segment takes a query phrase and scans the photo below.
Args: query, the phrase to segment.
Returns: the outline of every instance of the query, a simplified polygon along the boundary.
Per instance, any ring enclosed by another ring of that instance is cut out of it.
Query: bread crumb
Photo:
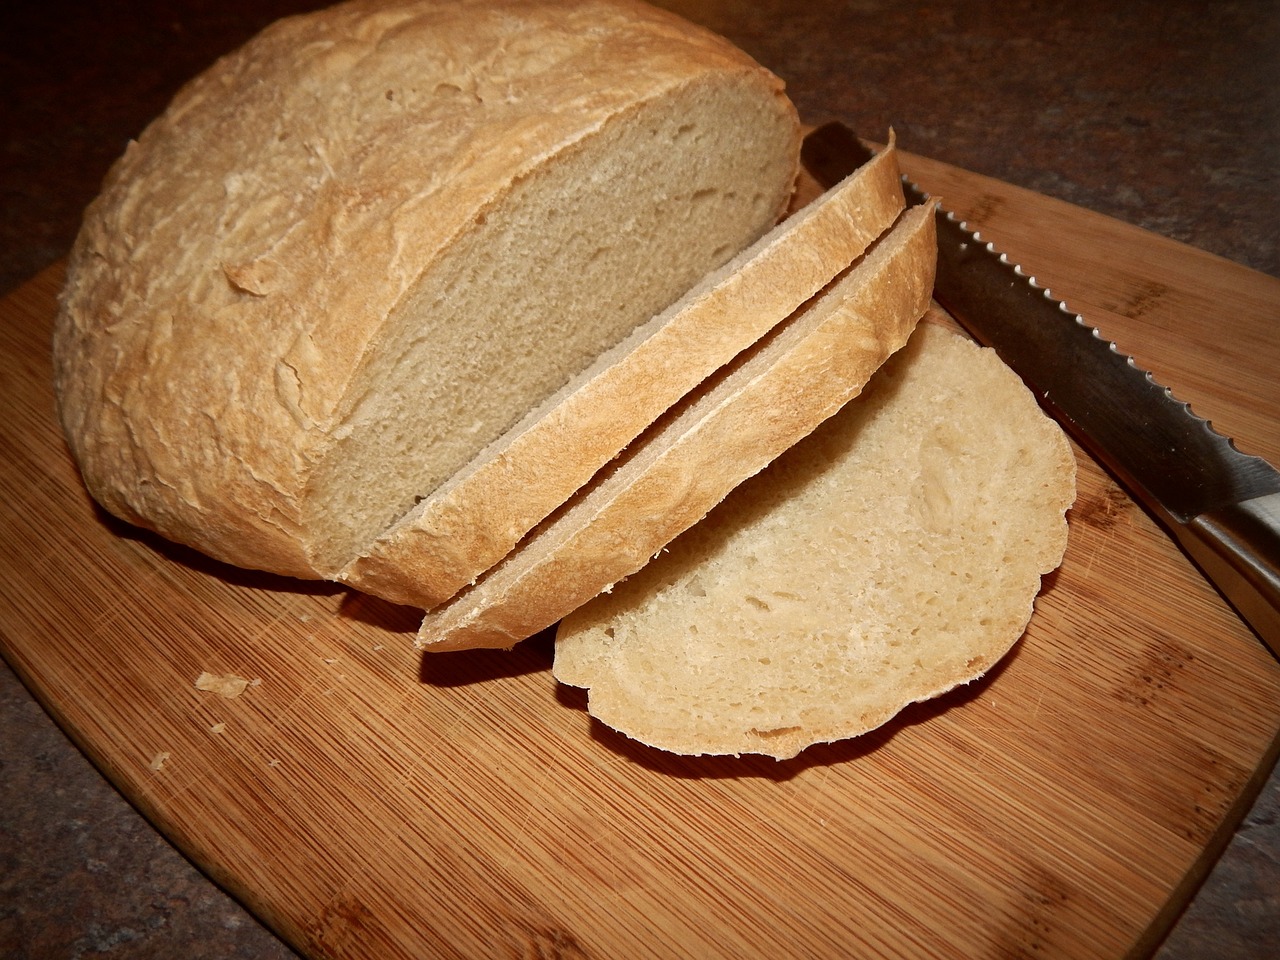
[[[149,766],[151,770],[158,772],[163,768],[171,756],[170,752],[163,751],[156,754],[150,762]]]
[[[226,728],[225,722],[219,722],[212,725],[209,729],[211,733],[217,734],[221,734],[225,732]]]
[[[238,697],[251,685],[259,685],[261,681],[257,680],[251,681],[233,674],[217,675],[206,672],[202,672],[196,680],[194,685],[197,689],[207,692],[217,693],[224,698],[233,699]]]

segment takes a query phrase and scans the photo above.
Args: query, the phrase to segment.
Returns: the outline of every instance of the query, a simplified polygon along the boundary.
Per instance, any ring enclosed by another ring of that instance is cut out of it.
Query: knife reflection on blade
[[[1164,526],[1272,652],[1280,659],[1280,475],[1266,460],[1244,454],[1104,338],[1092,327],[956,218],[937,205],[938,263],[935,299],[980,342],[993,348],[1039,397],[1044,407]],[[829,123],[809,133],[804,145],[804,166],[825,188],[834,185],[872,154],[843,123]],[[909,204],[928,202],[927,195],[903,178]]]

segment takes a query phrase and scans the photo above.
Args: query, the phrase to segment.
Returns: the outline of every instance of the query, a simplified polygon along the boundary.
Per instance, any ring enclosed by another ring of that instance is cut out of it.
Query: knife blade
[[[1073,313],[1030,275],[939,204],[935,204],[939,247],[935,299],[979,341],[992,348],[1028,384],[1046,409],[1171,535],[1273,654],[1280,659],[1280,475],[1265,459],[1245,454],[1105,338],[1080,315]],[[871,156],[871,150],[845,125],[835,121],[816,128],[805,139],[802,157],[806,168],[824,188],[834,185]],[[927,195],[904,176],[908,204],[931,202]]]

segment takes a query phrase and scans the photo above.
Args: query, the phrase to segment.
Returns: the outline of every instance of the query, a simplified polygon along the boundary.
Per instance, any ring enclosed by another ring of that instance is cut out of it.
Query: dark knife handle
[[[1280,494],[1271,494],[1209,511],[1183,523],[1174,523],[1170,526],[1180,544],[1276,657],[1280,659]]]

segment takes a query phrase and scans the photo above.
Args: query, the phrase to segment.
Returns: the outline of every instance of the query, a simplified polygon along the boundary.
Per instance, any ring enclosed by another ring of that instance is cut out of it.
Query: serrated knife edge
[[[1280,659],[1280,474],[1263,458],[1246,455],[1083,318],[1053,296],[1050,289],[952,213],[935,203],[939,250],[935,298],[979,341],[992,348],[1025,380],[1051,414],[1145,507],[1163,524],[1266,645]],[[811,131],[804,144],[805,167],[825,188],[833,185],[868,159],[872,152],[842,123],[830,123]],[[908,202],[934,202],[904,176]]]
[[[976,338],[995,349],[1040,395],[1043,403],[1097,455],[1128,487],[1140,489],[1141,499],[1166,519],[1179,522],[1232,503],[1280,491],[1280,475],[1262,458],[1241,453],[1234,444],[1132,358],[1019,265],[954,214],[940,209],[939,224],[945,222],[952,236],[940,240],[939,259],[952,256],[951,269],[940,270],[937,297]],[[997,265],[1010,272],[1009,293],[1021,295],[1042,314],[1034,328],[1021,318],[1023,303],[1012,305],[1017,316],[1002,327],[1000,309],[1008,305],[991,296],[973,299],[972,278],[962,278],[953,252],[962,249],[960,258],[992,271]],[[1063,360],[1052,367],[1057,372],[1086,367],[1092,374],[1110,373],[1110,379],[1076,379],[1056,393],[1054,377],[1036,377],[1043,368],[1042,354],[1054,351]],[[1135,426],[1133,406],[1120,411],[1110,405],[1117,396],[1156,406],[1138,410],[1150,419]],[[925,193],[908,180],[907,188],[925,202]],[[1046,319],[1046,305],[1061,316]],[[981,249],[981,256],[970,259],[965,254]]]

